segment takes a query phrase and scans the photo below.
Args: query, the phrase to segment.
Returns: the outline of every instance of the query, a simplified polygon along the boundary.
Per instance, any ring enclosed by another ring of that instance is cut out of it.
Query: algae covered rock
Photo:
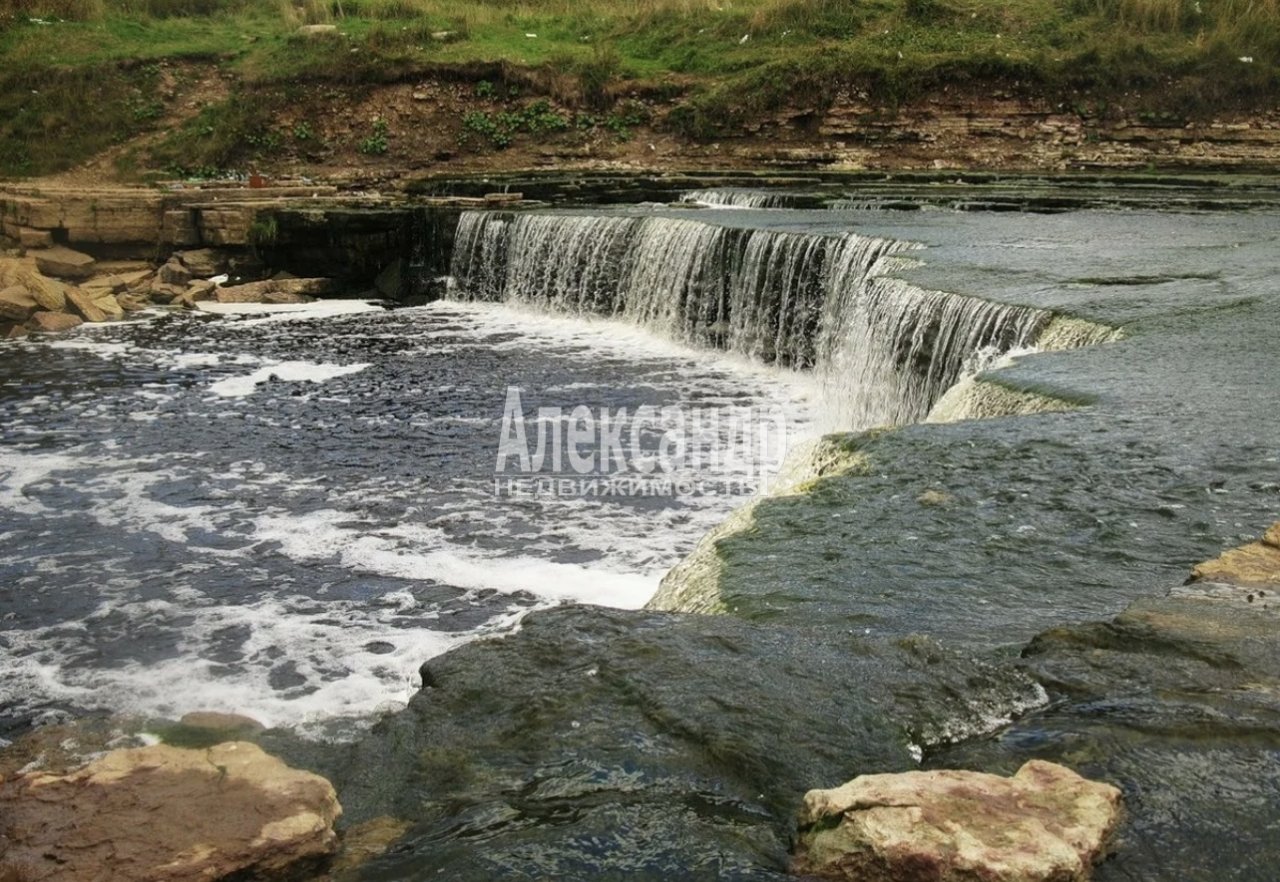
[[[835,789],[809,791],[800,818],[802,829],[794,870],[806,876],[852,882],[968,882],[977,878],[990,882],[1079,882],[1088,878],[1120,816],[1120,790],[1107,784],[1087,780],[1061,765],[1031,760],[1012,777],[965,771],[942,770],[863,775]]]
[[[851,634],[760,627],[726,616],[691,616],[566,606],[525,617],[520,632],[504,639],[471,644],[429,661],[422,670],[424,687],[406,710],[381,722],[333,772],[352,824],[384,816],[415,819],[403,846],[378,859],[379,878],[503,879],[762,880],[784,877],[797,798],[819,782],[845,779],[853,772],[913,770],[922,746],[996,726],[1043,698],[1038,687],[1009,670],[968,659],[928,641],[884,641]]]

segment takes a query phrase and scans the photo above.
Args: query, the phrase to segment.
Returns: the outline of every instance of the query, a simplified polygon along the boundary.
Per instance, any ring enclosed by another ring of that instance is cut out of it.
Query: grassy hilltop
[[[1087,102],[1092,114],[1121,98],[1153,117],[1199,119],[1227,107],[1266,108],[1280,92],[1280,0],[628,0],[304,0],[9,0],[0,16],[0,175],[32,175],[61,171],[100,151],[150,132],[145,150],[122,153],[121,165],[209,172],[281,150],[304,150],[318,125],[304,110],[322,92],[429,78],[467,85],[483,108],[458,107],[461,149],[499,150],[519,138],[552,137],[563,131],[608,130],[622,136],[639,124],[694,141],[737,136],[785,106],[821,112],[837,95],[854,89],[888,112],[944,87],[1011,90],[1065,103]],[[213,70],[220,88],[187,99],[208,106],[180,114],[171,105],[183,79]],[[386,132],[376,121],[351,137],[362,154],[386,152]],[[336,24],[334,33],[302,35],[300,26]]]

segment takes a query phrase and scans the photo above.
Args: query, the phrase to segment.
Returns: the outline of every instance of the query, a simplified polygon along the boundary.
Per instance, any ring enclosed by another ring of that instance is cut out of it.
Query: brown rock
[[[40,308],[50,311],[60,311],[66,308],[66,287],[63,283],[49,278],[31,268],[22,268],[13,275],[14,281],[27,290],[36,301]]]
[[[88,322],[97,323],[105,322],[107,318],[106,314],[88,294],[75,287],[69,287],[66,293],[68,305],[72,311]]]
[[[30,882],[178,882],[278,875],[324,859],[336,849],[337,838],[331,826],[342,812],[331,784],[319,776],[290,768],[249,742],[229,742],[204,750],[183,750],[164,745],[111,752],[79,770],[63,776],[35,772],[0,782],[0,835],[9,847],[0,858],[0,878],[15,878]]]
[[[313,302],[315,298],[302,294],[286,291],[268,291],[263,296],[263,302],[269,304],[296,304]]]
[[[77,327],[83,323],[79,317],[61,312],[37,311],[30,319],[28,326],[31,330],[54,333],[60,333]]]
[[[141,311],[147,308],[147,303],[137,295],[130,294],[128,295],[120,295],[116,297],[117,302],[124,312],[129,313]]]
[[[12,286],[0,291],[0,319],[20,323],[26,321],[38,308],[36,301],[26,289],[19,286]]]
[[[127,289],[136,291],[147,288],[154,276],[154,271],[150,270],[138,270],[126,272],[118,273],[116,277],[120,279]]]
[[[836,789],[810,791],[805,797],[794,872],[819,878],[849,882],[927,882],[1082,882],[1090,877],[1092,864],[1103,855],[1105,842],[1120,818],[1120,791],[1110,785],[1089,781],[1060,765],[1033,759],[1011,778],[965,771],[925,771],[861,776]]]
[[[87,279],[94,274],[94,259],[90,256],[63,246],[54,247],[32,252],[38,271],[47,276],[76,280]]]
[[[28,228],[20,228],[18,238],[20,246],[25,249],[39,249],[52,247],[54,243],[51,231]]]
[[[262,302],[287,303],[308,302],[305,298],[313,295],[327,293],[333,290],[335,284],[329,279],[277,279],[219,288],[216,293],[217,303],[253,303]],[[304,299],[282,299],[290,295],[304,297]],[[268,301],[266,295],[273,295],[276,299]]]
[[[1270,528],[1261,540],[1228,550],[1217,558],[1200,564],[1194,568],[1190,581],[1205,581],[1245,587],[1280,588],[1280,522]]]
[[[206,280],[195,280],[190,283],[185,296],[193,302],[213,300],[216,298],[217,285],[214,282]]]
[[[175,255],[194,277],[207,278],[219,275],[227,271],[229,260],[228,255],[221,251],[214,249],[201,249],[181,252]]]
[[[160,267],[156,274],[159,282],[171,285],[185,286],[192,280],[193,274],[175,257]]]
[[[129,289],[119,276],[107,275],[94,278],[82,283],[79,287],[97,299],[103,293],[113,294],[122,293]]]
[[[24,325],[6,322],[0,322],[0,339],[15,339],[27,336],[29,332]]]
[[[154,281],[150,287],[149,292],[151,299],[156,302],[163,303],[170,303],[180,298],[185,294],[187,289],[183,286],[164,283],[159,281]]]
[[[124,317],[125,311],[115,295],[107,293],[100,296],[94,297],[93,302],[105,315],[108,320],[117,320]]]

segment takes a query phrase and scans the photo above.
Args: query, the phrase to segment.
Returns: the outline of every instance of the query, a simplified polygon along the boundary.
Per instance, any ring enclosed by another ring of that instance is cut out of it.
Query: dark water
[[[798,434],[807,424],[804,380],[725,359],[706,358],[638,332],[616,331],[493,307],[440,305],[309,320],[175,315],[0,348],[0,404],[6,436],[0,452],[0,621],[0,715],[10,727],[93,709],[172,716],[205,706],[256,714],[271,724],[333,730],[344,716],[366,716],[410,697],[421,661],[479,634],[507,631],[529,608],[570,599],[634,608],[647,600],[664,571],[744,498],[730,468],[701,494],[586,496],[494,490],[506,388],[520,386],[532,449],[537,407],[589,405],[596,409],[777,407]],[[700,442],[712,452],[725,444],[713,434]]]

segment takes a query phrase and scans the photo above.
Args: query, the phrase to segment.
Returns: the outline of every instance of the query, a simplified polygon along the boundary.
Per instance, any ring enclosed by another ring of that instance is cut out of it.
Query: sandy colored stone
[[[129,288],[119,277],[113,274],[95,277],[80,284],[80,288],[89,292],[95,299],[102,293],[116,294],[125,292]]]
[[[118,273],[115,276],[120,279],[129,290],[134,291],[146,288],[154,277],[154,271],[150,270],[136,270]]]
[[[1215,559],[1199,564],[1193,569],[1191,581],[1209,581],[1244,587],[1271,588],[1280,589],[1280,522],[1270,528],[1261,540],[1228,550]]]
[[[63,246],[54,247],[30,252],[39,271],[46,276],[75,280],[87,279],[95,273],[95,261],[91,256]]]
[[[34,298],[26,289],[19,286],[11,286],[0,290],[0,319],[12,322],[25,322],[39,307]]]
[[[46,311],[42,310],[35,313],[28,322],[28,326],[32,330],[55,333],[63,332],[77,327],[84,322],[78,317],[67,313]]]
[[[315,279],[277,279],[219,288],[216,292],[216,301],[222,303],[297,303],[306,302],[312,295],[328,293],[334,289],[332,280],[321,278]]]
[[[99,323],[107,321],[107,315],[89,294],[75,287],[69,287],[66,293],[67,303],[70,310],[85,320],[92,323]]]
[[[854,882],[1081,882],[1090,878],[1093,863],[1103,856],[1106,841],[1120,818],[1120,790],[1107,784],[1087,780],[1063,766],[1033,759],[1010,778],[976,772],[943,770],[861,776],[835,789],[808,792],[801,814],[801,832],[793,871],[818,878]]]
[[[110,293],[104,293],[98,296],[94,296],[93,301],[96,306],[103,312],[108,320],[117,320],[123,318],[125,311],[115,295]]]
[[[66,285],[56,280],[48,278],[39,272],[31,264],[17,266],[7,275],[6,284],[23,287],[35,300],[41,309],[52,311],[60,311],[66,308]]]
[[[115,751],[66,776],[33,772],[0,782],[0,834],[8,843],[0,862],[0,879],[11,877],[29,882],[181,882],[228,878],[269,878],[327,858],[338,846],[332,823],[342,814],[331,784],[320,776],[291,768],[248,742],[229,742],[203,750],[184,750],[164,745]]]
[[[199,249],[180,252],[175,256],[186,267],[193,276],[206,279],[226,272],[229,264],[229,258],[226,253],[216,249]]]
[[[20,228],[18,238],[20,246],[25,249],[47,248],[53,246],[54,242],[51,231],[29,228]]]

